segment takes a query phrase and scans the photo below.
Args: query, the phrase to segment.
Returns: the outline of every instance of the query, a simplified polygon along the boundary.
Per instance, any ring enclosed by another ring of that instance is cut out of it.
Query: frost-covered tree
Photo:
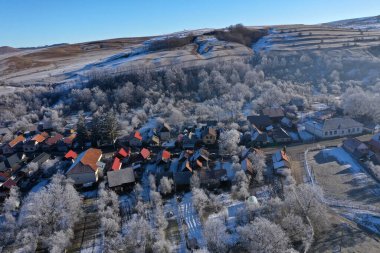
[[[45,243],[51,249],[56,247],[60,248],[69,246],[61,241],[55,241],[53,238],[57,237],[62,238],[62,234],[65,234],[66,238],[71,238],[74,225],[81,217],[81,199],[78,193],[73,186],[72,182],[62,175],[58,174],[54,176],[49,184],[38,192],[29,194],[22,204],[18,221],[21,231],[18,235],[16,240],[17,248],[22,249],[32,249],[34,251],[38,241]],[[33,240],[24,240],[24,238],[31,238],[32,236]],[[62,245],[58,247],[55,243]]]
[[[259,152],[253,152],[255,153],[250,153],[248,156],[248,158],[251,162],[254,170],[256,174],[255,173],[255,178],[260,181],[263,177],[265,166],[266,168],[265,156],[263,153]]]
[[[236,172],[234,180],[234,184],[231,189],[233,197],[242,200],[244,200],[250,196],[249,190],[249,186],[250,180],[243,170],[240,170]]]
[[[162,177],[160,180],[160,182],[159,189],[162,194],[166,195],[171,193],[173,189],[173,184],[174,184],[173,180],[168,178],[169,177]]]
[[[280,225],[286,233],[290,239],[292,243],[297,243],[301,242],[305,246],[307,243],[311,243],[312,237],[312,230],[310,226],[304,223],[303,219],[299,216],[294,214],[295,213],[288,213],[282,220],[280,224]]]
[[[5,246],[11,243],[15,240],[17,232],[17,225],[16,221],[15,214],[18,210],[20,203],[19,192],[17,187],[12,187],[10,191],[9,195],[5,200],[3,204],[3,218],[0,222],[0,235],[1,233],[0,242],[0,249]]]
[[[209,201],[209,199],[203,189],[195,188],[192,189],[193,197],[193,199],[192,197],[194,207],[195,207],[201,216],[202,216],[204,208],[208,205]]]
[[[256,218],[253,222],[244,226],[236,228],[239,235],[239,239],[243,246],[248,252],[257,253],[279,253],[286,252],[289,248],[289,239],[285,232],[283,231],[281,227],[275,224],[264,218]]]
[[[229,236],[226,230],[226,226],[222,220],[217,218],[213,218],[215,219],[208,219],[205,224],[204,227],[204,235],[207,242],[207,246],[209,251],[219,253],[227,252],[229,248],[228,242],[229,240]]]
[[[224,154],[233,155],[238,154],[239,150],[240,134],[237,130],[232,129],[232,130],[225,131],[220,134],[219,143],[219,149],[222,154]]]

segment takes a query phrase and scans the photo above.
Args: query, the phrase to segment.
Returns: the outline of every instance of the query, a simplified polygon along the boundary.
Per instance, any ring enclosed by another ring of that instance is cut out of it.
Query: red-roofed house
[[[8,179],[8,180],[1,184],[1,187],[6,190],[10,190],[12,187],[17,185],[15,181],[11,179]]]
[[[69,150],[64,157],[65,159],[72,160],[76,159],[78,155],[77,154],[77,153],[72,150]]]
[[[88,186],[98,181],[99,168],[100,169],[104,168],[104,164],[100,162],[102,155],[102,151],[99,149],[91,148],[78,155],[74,162],[71,166],[66,173],[67,177],[73,179],[75,184],[78,185]]]
[[[111,168],[112,168],[113,171],[120,170],[121,168],[121,162],[119,158],[115,157]]]
[[[142,141],[143,139],[139,131],[134,131],[136,132],[132,133],[129,140],[129,144],[132,146],[138,146],[138,147],[142,145]]]
[[[23,144],[25,141],[26,140],[24,136],[22,135],[20,135],[8,143],[3,146],[2,148],[3,154],[7,155],[10,154],[11,154],[22,148]]]
[[[124,148],[120,148],[120,149],[116,154],[116,156],[120,157],[118,158],[122,158],[122,159],[127,157],[130,156],[130,151],[129,147],[126,151]]]
[[[35,152],[39,148],[41,143],[46,139],[42,134],[37,134],[31,139],[25,142],[23,146],[23,151],[26,152]]]
[[[158,154],[157,159],[157,163],[163,162],[167,163],[170,160],[171,154],[170,152],[166,150],[163,150]]]
[[[151,154],[149,150],[145,148],[143,148],[140,152],[140,153],[144,160],[148,159],[149,158]]]
[[[47,150],[51,150],[55,148],[56,148],[57,143],[62,139],[63,139],[63,136],[61,134],[57,134],[49,138],[43,143],[42,148],[42,149],[46,151]]]

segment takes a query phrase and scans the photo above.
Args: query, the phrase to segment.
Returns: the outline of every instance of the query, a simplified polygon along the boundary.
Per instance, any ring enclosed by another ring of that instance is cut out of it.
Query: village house
[[[284,113],[283,109],[278,107],[278,108],[267,107],[262,110],[262,115],[267,116],[274,122],[278,122],[284,117]]]
[[[342,147],[353,156],[358,159],[360,159],[366,157],[369,153],[369,147],[365,144],[356,138],[349,138],[345,140],[344,139]]]
[[[291,128],[293,125],[292,121],[287,117],[283,117],[281,120],[281,125],[283,125],[285,127]]]
[[[72,161],[76,159],[78,155],[77,154],[77,153],[72,150],[70,150],[65,154],[64,158],[65,160],[69,160]]]
[[[368,144],[369,144],[369,148],[374,152],[376,153],[380,153],[380,133],[378,133],[374,135],[371,139]]]
[[[76,138],[76,134],[74,132],[67,137],[65,137],[57,142],[57,150],[61,152],[66,152],[72,148],[73,146],[74,139]]]
[[[131,134],[129,138],[129,142],[130,146],[134,147],[138,147],[142,146],[143,137],[142,136],[139,131],[136,131],[132,133]]]
[[[135,178],[133,168],[129,167],[129,168],[122,169],[109,171],[107,173],[108,186],[112,189],[118,192],[124,192],[128,190],[133,189],[133,185],[135,184]]]
[[[269,116],[265,115],[254,115],[252,116],[248,116],[247,119],[250,123],[252,128],[255,129],[259,129],[260,131],[264,131],[273,124],[273,123]]]
[[[157,156],[156,164],[157,162],[157,164],[162,163],[166,163],[170,160],[171,156],[171,153],[169,151],[165,150],[161,150]]]
[[[215,128],[213,127],[205,127],[202,132],[201,135],[203,143],[205,143],[207,145],[214,145],[216,143],[217,139],[217,132]]]
[[[261,147],[266,145],[270,143],[270,140],[267,133],[262,131],[261,131],[254,126],[252,126],[251,137],[250,141],[250,145],[253,146]]]
[[[26,141],[23,146],[23,151],[27,153],[29,153],[36,152],[40,147],[41,143],[47,138],[41,134],[37,134],[32,138],[31,139]]]
[[[53,136],[46,139],[42,145],[42,150],[46,151],[51,150],[52,150],[56,149],[57,145],[57,143],[64,137],[60,134],[58,133]]]
[[[12,154],[17,151],[21,150],[26,139],[25,138],[23,135],[19,135],[11,141],[4,145],[3,144],[2,151],[4,155]]]
[[[247,158],[245,158],[241,163],[241,168],[248,173],[252,175],[256,174],[255,173],[252,162]]]
[[[16,153],[6,158],[2,161],[0,163],[0,172],[8,172],[11,174],[12,172],[17,170],[22,167],[22,163],[26,158],[24,154],[18,154]]]
[[[102,155],[102,151],[99,149],[91,148],[78,155],[74,162],[66,172],[67,177],[72,179],[76,185],[89,186],[98,181],[99,174],[99,170],[104,168],[104,164],[100,162]]]
[[[275,152],[272,156],[273,167],[275,172],[281,174],[281,172],[285,169],[289,169],[291,168],[290,163],[290,161],[287,155],[285,150],[277,150],[279,151]]]
[[[288,133],[282,128],[281,127],[277,127],[275,128],[274,129],[272,135],[274,141],[279,144],[284,143],[290,143],[292,140]]]
[[[121,164],[122,166],[121,160],[117,157],[115,157],[112,164],[111,169],[114,171],[120,170],[121,168]]]
[[[321,122],[319,121],[307,121],[305,124],[306,131],[307,131],[322,139],[347,136],[354,135],[358,135],[362,133],[363,129],[363,124],[360,123],[350,118],[333,118],[331,119],[327,119]]]
[[[158,129],[158,133],[161,140],[162,141],[166,141],[170,140],[171,136],[170,131],[171,133],[171,128],[167,123],[163,123]]]

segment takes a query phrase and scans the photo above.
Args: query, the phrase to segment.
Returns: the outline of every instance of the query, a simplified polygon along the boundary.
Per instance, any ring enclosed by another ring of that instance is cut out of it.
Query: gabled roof
[[[170,132],[171,131],[171,127],[166,123],[163,123],[160,128],[159,131],[160,132]]]
[[[135,131],[134,135],[133,133],[133,138],[135,138],[141,141],[142,141],[143,138],[142,137],[141,133],[139,131]]]
[[[78,155],[77,154],[77,153],[72,150],[70,150],[66,153],[65,158],[68,159],[76,159]]]
[[[17,185],[15,181],[11,179],[8,179],[7,181],[2,184],[2,186],[8,189],[11,189],[12,187]]]
[[[254,173],[252,163],[248,158],[246,158],[242,161],[241,165],[243,170],[246,170],[253,174]]]
[[[364,125],[350,118],[332,118],[330,119],[326,119],[324,122],[323,126],[323,130],[334,130],[342,128],[346,129],[347,128],[361,127]]]
[[[31,139],[37,142],[37,143],[41,143],[46,139],[42,134],[38,134],[36,135]]]
[[[121,166],[121,162],[119,158],[115,157],[111,168],[113,169],[111,170],[117,171],[115,170],[120,170]]]
[[[212,127],[206,127],[202,133],[202,137],[207,136],[205,135],[210,135],[216,137],[217,135],[216,129]]]
[[[193,170],[191,166],[190,165],[189,161],[187,160],[183,162],[181,166],[181,170],[182,172],[187,171],[188,171],[192,172]]]
[[[55,144],[64,137],[62,135],[58,133],[59,134],[54,135],[54,136],[47,139],[45,143],[50,146]]]
[[[272,155],[272,157],[273,163],[278,162],[283,160],[289,162],[289,159],[286,153],[282,150],[278,150],[277,152]]]
[[[147,159],[150,155],[150,151],[148,149],[144,148],[140,151],[140,153],[144,159]]]
[[[94,172],[97,171],[98,167],[97,163],[100,159],[102,154],[102,151],[99,149],[91,148],[81,153],[74,162],[67,172],[68,173],[80,163],[81,164],[87,166],[93,170]]]
[[[171,156],[171,153],[169,151],[165,150],[163,150],[161,154],[161,159],[164,160],[169,160]]]
[[[265,115],[254,115],[252,116],[248,116],[247,119],[249,122],[259,128],[264,128],[268,126],[272,125],[272,122],[269,116]]]
[[[267,107],[262,110],[263,115],[269,116],[271,118],[283,117],[284,115],[283,109],[281,108],[271,108]]]
[[[282,128],[280,126],[279,128],[275,128],[273,132],[273,138],[290,138],[289,134]]]
[[[50,159],[50,154],[43,152],[31,161],[33,163],[37,163],[39,166],[45,162]]]
[[[112,187],[121,186],[121,185],[135,182],[135,178],[134,173],[132,168],[125,168],[127,169],[123,169],[114,171],[108,171],[107,174],[108,183],[109,187]]]
[[[73,141],[76,137],[76,134],[74,133],[69,136],[64,138],[63,141],[66,145],[67,144],[71,145]]]
[[[8,145],[12,148],[18,144],[19,143],[25,141],[25,137],[22,135],[20,135],[18,136],[10,142],[9,143]]]
[[[127,152],[124,148],[120,148],[117,154],[124,158],[130,155],[130,150],[129,148]]]

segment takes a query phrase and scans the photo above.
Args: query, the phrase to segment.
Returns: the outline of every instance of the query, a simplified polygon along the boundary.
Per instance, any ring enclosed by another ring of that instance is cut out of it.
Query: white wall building
[[[363,124],[360,123],[350,118],[333,118],[331,119],[327,119],[322,122],[317,122],[312,120],[305,123],[306,132],[307,131],[315,135],[320,138],[330,138],[348,136],[361,134],[363,130]]]

